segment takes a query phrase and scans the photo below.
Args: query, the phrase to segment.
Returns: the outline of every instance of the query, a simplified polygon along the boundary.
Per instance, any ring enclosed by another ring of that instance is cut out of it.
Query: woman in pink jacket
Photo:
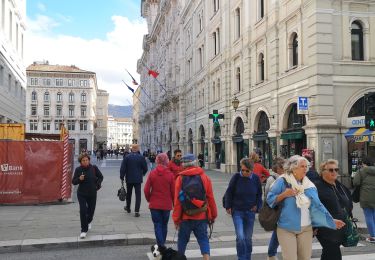
[[[164,246],[166,240],[169,217],[173,206],[174,190],[174,177],[173,173],[169,170],[168,165],[169,160],[166,153],[159,153],[156,158],[156,168],[150,172],[148,178],[144,187],[144,192],[146,199],[149,203],[149,208],[151,212],[152,220],[154,224],[154,230],[158,246]]]

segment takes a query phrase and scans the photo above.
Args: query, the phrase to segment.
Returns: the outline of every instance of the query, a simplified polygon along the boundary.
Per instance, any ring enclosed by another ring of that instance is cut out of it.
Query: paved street
[[[120,259],[147,259],[146,253],[149,252],[149,244],[154,243],[153,227],[150,215],[144,198],[142,198],[141,217],[137,218],[123,210],[124,203],[119,201],[116,195],[120,184],[119,175],[120,159],[108,159],[97,163],[105,178],[98,196],[98,202],[92,229],[85,240],[79,240],[80,226],[78,208],[78,203],[72,203],[60,205],[14,206],[0,206],[0,213],[1,224],[0,231],[0,259]],[[221,206],[221,199],[231,175],[213,171],[207,171],[213,182],[214,190],[219,212],[219,217],[215,223],[212,242],[212,254],[214,259],[235,259],[234,231],[231,218],[225,213]],[[263,231],[257,221],[254,230],[254,249],[255,259],[264,259],[270,233]],[[345,250],[345,254],[350,255],[360,253],[375,252],[375,246],[362,241],[360,247]],[[191,244],[187,252],[188,258],[194,258],[199,255],[196,242]],[[363,213],[356,203],[355,216],[359,218],[363,227]],[[169,240],[173,240],[174,230],[172,221],[170,221],[169,230]],[[314,249],[314,258],[319,256],[319,244],[315,240]],[[19,253],[7,253],[15,251],[26,251]],[[375,259],[373,254],[369,259]],[[131,210],[134,211],[134,203]],[[30,251],[38,252],[27,253]]]

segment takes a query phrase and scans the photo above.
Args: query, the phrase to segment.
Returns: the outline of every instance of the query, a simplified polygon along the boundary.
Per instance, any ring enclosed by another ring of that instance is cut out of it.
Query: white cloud
[[[46,7],[43,3],[39,2],[37,4],[38,11],[39,10],[43,12],[47,11],[46,10]]]
[[[44,15],[39,15],[41,14],[37,15],[35,20],[28,19],[28,26],[27,28],[31,34],[34,33],[49,32],[55,27],[59,26],[60,24],[52,18]]]
[[[142,56],[142,47],[143,35],[147,33],[147,26],[145,22],[135,21],[129,21],[127,17],[113,16],[112,19],[114,26],[113,31],[108,32],[105,40],[99,39],[94,39],[88,40],[67,35],[50,36],[50,31],[53,27],[59,25],[52,19],[44,19],[45,23],[41,23],[42,19],[38,17],[36,21],[30,21],[25,51],[25,61],[27,66],[34,61],[48,60],[50,64],[71,65],[73,64],[82,69],[96,72],[98,84],[98,88],[107,90],[110,95],[109,99],[111,104],[124,105],[129,105],[128,101],[132,102],[132,93],[125,86],[122,82],[122,79],[131,86],[131,79],[124,69],[127,68],[132,75],[138,80],[139,76],[136,72],[136,66],[137,60]]]

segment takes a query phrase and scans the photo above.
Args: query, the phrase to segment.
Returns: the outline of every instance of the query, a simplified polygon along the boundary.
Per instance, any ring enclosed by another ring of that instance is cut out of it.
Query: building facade
[[[75,150],[75,154],[79,154],[82,150],[93,151],[94,145],[94,123],[96,119],[96,103],[98,87],[97,88],[96,73],[83,70],[75,66],[51,65],[47,62],[35,62],[27,67],[26,121],[26,132],[32,133],[49,134],[60,134],[61,124],[65,125],[69,132],[69,141],[74,144]]]
[[[24,62],[24,38],[26,23],[26,0],[7,1],[3,0],[0,3],[0,44],[2,47],[0,50],[0,123],[25,123],[25,109],[26,87],[26,72]]]
[[[225,172],[232,172],[238,169],[239,160],[253,150],[261,154],[263,163],[269,168],[276,156],[288,157],[295,154],[310,154],[316,164],[327,158],[337,158],[345,175],[352,172],[352,157],[364,154],[375,156],[374,133],[364,130],[363,95],[375,91],[375,5],[372,1],[278,0],[269,1],[219,0],[204,1],[180,0],[142,0],[142,16],[147,20],[149,33],[144,36],[143,47],[144,52],[138,63],[142,86],[151,94],[152,101],[141,94],[141,100],[146,104],[140,109],[139,124],[141,149],[162,150],[172,150],[178,147],[185,152],[204,153],[207,167],[220,169]],[[215,109],[225,117],[216,123],[209,117]],[[165,91],[156,83],[149,70],[158,71],[157,79],[164,86]],[[298,110],[308,104],[308,110]]]
[[[108,119],[108,124],[107,149],[115,150],[118,149],[122,149],[129,150],[130,147],[133,142],[133,119],[131,118],[115,118],[109,114]]]
[[[140,97],[141,87],[138,87],[135,91],[133,95],[133,109],[132,113],[133,123],[133,139],[132,143],[137,144],[138,144],[140,139],[139,122],[139,112],[142,105],[139,100],[140,100]]]
[[[107,147],[108,115],[108,108],[109,94],[108,92],[104,90],[98,89],[97,95],[96,106],[96,121],[94,125],[95,127],[95,137],[94,144],[95,142],[94,148],[95,150],[100,149],[104,149]]]

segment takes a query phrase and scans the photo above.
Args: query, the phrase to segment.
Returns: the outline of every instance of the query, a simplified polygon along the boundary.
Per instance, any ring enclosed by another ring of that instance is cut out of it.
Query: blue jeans
[[[232,214],[233,221],[235,229],[236,237],[236,245],[238,260],[251,260],[252,246],[252,238],[255,216],[255,212],[248,210],[244,211],[234,210]]]
[[[154,225],[154,230],[157,243],[160,246],[164,246],[165,244],[166,239],[168,230],[168,223],[170,214],[170,210],[164,210],[150,209],[151,214],[153,223]]]
[[[371,237],[375,237],[375,209],[373,208],[363,208],[365,218],[368,230]]]
[[[182,221],[179,227],[178,238],[177,247],[178,245],[178,251],[183,254],[185,254],[186,246],[190,239],[190,235],[192,231],[193,232],[195,236],[200,247],[201,253],[202,255],[206,254],[210,255],[210,248],[207,230],[208,225],[207,220],[184,220],[186,221]]]
[[[274,231],[273,232],[271,238],[269,242],[268,251],[268,255],[269,257],[276,256],[278,247],[279,245],[277,234],[276,230]]]

